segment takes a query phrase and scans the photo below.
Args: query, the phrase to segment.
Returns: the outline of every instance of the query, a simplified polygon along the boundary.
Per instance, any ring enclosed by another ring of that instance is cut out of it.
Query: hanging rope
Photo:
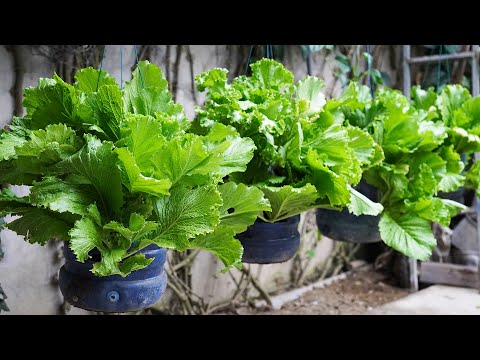
[[[251,45],[249,52],[249,54],[247,60],[246,67],[245,65],[244,75],[247,75],[249,64],[250,66],[250,63],[253,51],[255,45]]]
[[[373,56],[371,53],[371,45],[367,45],[366,47],[366,51],[368,55],[367,58],[367,75],[368,87],[369,87],[372,98],[374,97],[373,80],[371,72],[371,68],[372,64]]]
[[[440,84],[440,77],[441,63],[441,59],[439,58],[437,66],[437,81],[436,88],[437,92]],[[440,45],[439,55],[441,56],[442,55],[443,45]]]
[[[438,60],[437,71],[437,91],[440,85],[441,63],[441,59]],[[449,63],[448,59],[446,59],[446,66],[447,72],[448,84],[452,83],[451,82],[450,66]],[[439,55],[441,56],[443,52],[443,45],[440,45]]]
[[[306,65],[307,63],[307,72],[309,76],[312,76],[311,56],[311,51],[309,46],[307,46]]]
[[[257,45],[251,45],[248,56],[247,61],[245,66],[244,75],[247,75],[250,63],[253,53],[254,47]],[[273,45],[265,45],[265,58],[270,59],[274,59],[273,49]]]
[[[269,56],[266,57],[269,59],[274,59],[273,50],[273,45],[267,45],[267,47],[269,50]]]
[[[144,83],[141,69],[138,65],[139,61],[137,47],[138,46],[134,45],[134,50],[136,58],[136,64],[139,70],[140,79],[142,84],[142,88],[146,87],[144,85]]]
[[[102,72],[103,62],[104,61],[106,45],[104,45],[102,53],[102,55],[99,69],[99,73],[97,81],[96,91],[98,91],[100,80]]]
[[[122,50],[123,46],[121,44],[120,46],[120,86],[122,90],[123,88],[123,63]]]
[[[447,74],[448,80],[449,85],[451,82],[450,68],[449,61],[450,60],[446,59]]]

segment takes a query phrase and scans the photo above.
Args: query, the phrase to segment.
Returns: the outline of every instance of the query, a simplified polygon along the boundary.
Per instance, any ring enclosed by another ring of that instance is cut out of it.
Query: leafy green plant
[[[447,85],[437,94],[433,87],[423,89],[418,86],[412,87],[411,93],[413,106],[426,111],[428,114],[428,118],[434,121],[441,121],[446,128],[448,136],[442,145],[444,153],[449,149],[456,153],[455,157],[463,156],[463,161],[462,165],[457,165],[460,171],[466,170],[465,174],[459,174],[449,180],[453,181],[452,188],[457,188],[461,186],[465,186],[465,188],[474,189],[479,193],[480,173],[480,166],[473,158],[474,153],[480,151],[480,97],[473,97],[470,93],[468,89],[461,85]],[[464,170],[463,162],[467,165]],[[448,181],[448,177],[443,181]]]
[[[52,78],[41,78],[37,86],[25,89],[23,104],[28,112],[25,116],[14,118],[9,128],[0,132],[0,182],[31,186],[29,196],[19,197],[7,188],[0,193],[0,215],[11,214],[21,217],[5,225],[32,243],[45,244],[51,237],[66,240],[80,263],[90,258],[95,262],[92,271],[97,277],[118,274],[123,276],[147,266],[153,260],[136,253],[150,244],[180,251],[191,249],[206,249],[222,260],[226,267],[240,266],[243,249],[234,236],[255,221],[257,211],[270,209],[269,203],[256,188],[230,182],[223,185],[223,178],[232,172],[243,171],[253,155],[256,145],[249,139],[242,139],[233,127],[218,124],[203,135],[188,134],[189,124],[180,104],[174,103],[161,69],[147,61],[141,61],[133,73],[132,79],[121,88],[106,72],[88,68],[78,71],[73,85],[68,84],[55,74]],[[91,257],[95,249],[101,254],[99,261]]]
[[[278,222],[313,208],[340,209],[346,205],[356,215],[362,214],[377,215],[382,209],[381,205],[374,203],[351,187],[360,181],[364,170],[383,160],[382,150],[368,133],[352,126],[344,126],[325,106],[326,101],[322,91],[324,84],[321,79],[309,76],[295,84],[292,73],[275,60],[263,59],[251,65],[252,76],[239,76],[229,84],[227,80],[227,70],[218,68],[212,69],[197,76],[196,80],[198,89],[203,92],[208,89],[206,102],[202,108],[198,107],[192,130],[198,134],[205,134],[221,124],[234,127],[244,139],[251,138],[256,147],[252,161],[248,164],[245,172],[235,172],[229,175],[229,181],[257,186],[271,203],[271,209],[265,209],[258,215],[265,222]]]
[[[384,88],[376,91],[376,97],[372,100],[367,87],[355,83],[351,83],[340,98],[331,101],[348,124],[368,130],[382,147],[385,155],[384,161],[369,169],[364,174],[364,179],[378,190],[380,201],[384,208],[379,225],[380,235],[386,244],[408,256],[423,260],[428,259],[437,243],[431,231],[430,221],[437,222],[444,226],[448,226],[452,217],[466,206],[437,196],[438,192],[451,192],[457,190],[462,184],[465,178],[461,173],[464,166],[459,153],[462,142],[456,142],[457,130],[449,127],[445,117],[443,121],[438,116],[441,111],[437,111],[431,98],[420,92],[414,92],[413,104],[398,91]],[[443,106],[438,102],[439,110]],[[444,104],[445,111],[449,106]]]

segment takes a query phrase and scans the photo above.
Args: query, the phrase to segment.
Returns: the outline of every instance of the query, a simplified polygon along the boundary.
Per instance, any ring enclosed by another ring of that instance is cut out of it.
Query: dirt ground
[[[399,288],[394,285],[394,280],[382,273],[376,272],[372,270],[357,270],[346,278],[323,288],[313,290],[305,294],[297,300],[287,303],[280,310],[266,311],[237,311],[244,314],[285,315],[291,314],[298,315],[309,315],[366,314],[374,308],[403,297],[409,294],[408,290]]]

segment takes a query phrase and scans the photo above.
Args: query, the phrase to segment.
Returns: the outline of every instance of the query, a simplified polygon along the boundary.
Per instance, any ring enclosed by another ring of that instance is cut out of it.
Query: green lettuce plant
[[[102,255],[91,270],[97,277],[118,274],[123,276],[147,266],[152,260],[137,252],[151,244],[175,250],[202,249],[209,251],[222,260],[226,267],[240,266],[243,249],[235,234],[244,230],[255,221],[257,212],[271,207],[259,189],[232,182],[223,183],[223,178],[233,172],[242,172],[252,158],[255,146],[252,140],[240,137],[235,128],[219,124],[200,136],[188,132],[189,124],[180,105],[173,101],[163,74],[158,66],[145,61],[139,63],[131,78],[122,88],[106,72],[88,68],[78,71],[72,86],[54,74],[53,78],[41,78],[37,86],[25,89],[23,103],[27,115],[14,118],[8,129],[0,131],[0,182],[30,186],[30,194],[20,198],[7,188],[0,193],[0,216],[9,214],[21,217],[5,225],[32,243],[44,244],[51,238],[66,240],[80,263],[88,260],[95,249]]]
[[[263,209],[259,216],[264,222],[278,222],[313,208],[341,209],[345,206],[355,214],[377,215],[382,209],[381,205],[371,201],[353,188],[360,180],[364,170],[383,160],[383,152],[367,132],[358,128],[342,125],[325,106],[326,100],[322,91],[324,84],[321,79],[309,76],[295,83],[293,74],[280,63],[270,59],[263,59],[251,65],[252,75],[235,77],[229,84],[226,69],[217,68],[204,72],[196,77],[198,91],[207,91],[205,105],[196,109],[197,113],[192,129],[196,134],[205,134],[221,124],[234,127],[244,139],[251,138],[256,146],[253,158],[244,172],[235,172],[229,175],[229,181],[257,186],[271,203],[271,209]]]
[[[432,221],[448,227],[451,217],[466,207],[454,201],[437,197],[439,192],[449,193],[456,190],[465,182],[465,177],[462,173],[464,166],[459,153],[465,150],[465,144],[472,145],[461,131],[439,116],[440,102],[438,108],[434,106],[435,100],[420,97],[418,92],[413,92],[414,100],[411,102],[397,90],[384,88],[377,91],[374,100],[370,95],[367,87],[351,83],[342,96],[325,106],[332,111],[345,123],[365,129],[372,134],[376,142],[382,146],[385,158],[382,162],[367,170],[363,175],[366,182],[377,189],[380,201],[384,208],[379,224],[380,236],[386,244],[408,256],[422,260],[429,259],[436,242],[431,229]]]
[[[480,181],[480,164],[474,160],[474,153],[480,151],[480,97],[474,97],[470,94],[469,90],[461,85],[447,85],[438,95],[435,91],[433,87],[426,89],[422,89],[418,86],[414,86],[411,91],[412,97],[412,105],[419,109],[427,111],[429,119],[433,121],[441,121],[447,129],[447,138],[442,146],[451,148],[462,157],[465,167],[458,165],[465,173],[457,175],[453,180],[452,188],[459,188],[463,186],[468,189],[473,189],[480,193],[479,183]]]

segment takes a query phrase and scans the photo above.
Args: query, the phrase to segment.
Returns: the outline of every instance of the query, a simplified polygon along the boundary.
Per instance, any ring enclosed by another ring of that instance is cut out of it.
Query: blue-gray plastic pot
[[[332,210],[317,209],[316,216],[317,226],[322,234],[334,240],[339,241],[355,243],[373,243],[382,241],[378,228],[380,217],[364,215],[357,216],[348,212],[348,208],[341,211]],[[371,200],[376,201],[377,197],[377,190],[363,180],[354,188],[360,192]]]
[[[300,243],[300,235],[298,231],[298,226],[300,219],[300,215],[296,215],[278,223],[268,223],[264,222],[259,219],[244,232],[236,236],[243,245],[244,250],[242,262],[247,263],[267,264],[284,262],[290,259],[295,255]]]
[[[167,277],[164,267],[168,251],[155,245],[151,245],[138,252],[145,254],[145,258],[155,258],[146,268],[133,272],[124,278],[119,275],[115,275],[103,277],[94,276],[90,271],[93,265],[92,260],[87,260],[83,263],[78,262],[66,242],[64,245],[65,265],[60,269],[59,280],[60,289],[66,301],[76,307],[92,311],[107,312],[125,312],[142,310],[156,303],[164,293],[167,285]]]

